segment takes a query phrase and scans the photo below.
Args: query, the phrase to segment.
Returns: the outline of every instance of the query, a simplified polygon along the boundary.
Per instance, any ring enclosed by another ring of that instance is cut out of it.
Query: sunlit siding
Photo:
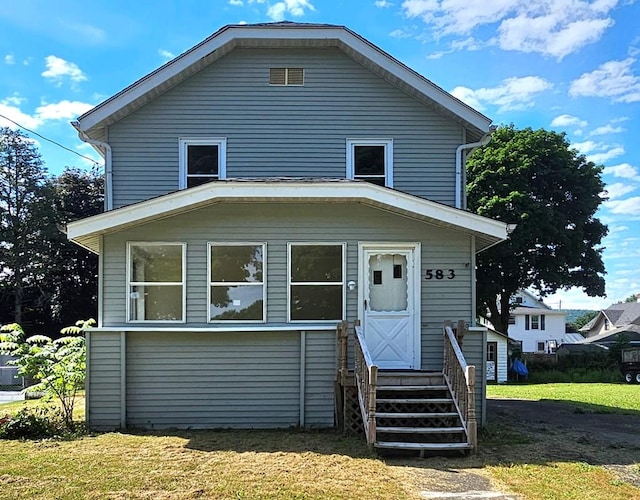
[[[459,125],[433,111],[363,67],[337,49],[237,49],[108,129],[108,139],[113,148],[114,208],[178,190],[178,138],[193,136],[227,137],[227,177],[301,176],[310,177],[346,177],[346,138],[392,138],[394,151],[394,188],[450,205],[454,202],[455,149],[463,140],[463,131]],[[268,86],[269,67],[303,67],[305,71],[304,87]]]

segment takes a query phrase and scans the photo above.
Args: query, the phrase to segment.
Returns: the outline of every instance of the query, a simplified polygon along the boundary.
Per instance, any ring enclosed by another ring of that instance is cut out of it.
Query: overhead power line
[[[42,139],[55,145],[82,158],[92,162],[96,166],[100,165],[100,163],[91,158],[80,153],[55,141],[44,136],[34,131],[27,128],[13,120],[1,114],[0,113],[0,117],[14,124],[20,128],[24,130],[41,138]]]

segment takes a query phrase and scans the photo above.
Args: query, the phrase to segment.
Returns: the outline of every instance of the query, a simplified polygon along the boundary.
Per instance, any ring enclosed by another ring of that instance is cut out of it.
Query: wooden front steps
[[[438,452],[458,450],[465,452],[473,448],[468,442],[466,431],[448,387],[444,381],[442,373],[438,372],[382,371],[378,372],[376,394],[376,439],[373,447],[382,450],[411,450],[423,452]]]

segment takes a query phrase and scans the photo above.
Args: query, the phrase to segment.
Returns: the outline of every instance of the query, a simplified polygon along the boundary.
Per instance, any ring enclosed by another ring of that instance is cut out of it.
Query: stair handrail
[[[444,338],[443,376],[450,390],[466,431],[468,444],[475,450],[477,446],[477,422],[475,404],[475,366],[467,364],[455,334],[452,329],[450,322],[445,322],[443,330]],[[459,329],[464,327],[463,323],[459,323]]]
[[[355,371],[355,378],[358,391],[358,398],[364,426],[366,438],[369,445],[373,445],[376,440],[376,394],[378,367],[373,362],[365,341],[363,329],[358,320],[354,323],[355,337],[355,347],[354,351]]]

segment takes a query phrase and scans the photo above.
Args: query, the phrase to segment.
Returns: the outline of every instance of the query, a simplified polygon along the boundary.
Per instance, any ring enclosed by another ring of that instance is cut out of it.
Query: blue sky
[[[603,165],[608,197],[598,215],[609,227],[609,236],[604,240],[607,298],[589,298],[578,290],[559,293],[545,300],[554,307],[599,309],[640,291],[640,20],[640,2],[633,0],[238,0],[129,1],[25,0],[5,3],[0,9],[0,114],[7,117],[82,154],[100,160],[90,148],[79,141],[69,121],[192,46],[226,24],[266,22],[284,20],[346,25],[429,79],[492,118],[495,124],[513,123],[519,127],[543,128],[566,132],[572,145],[594,162]],[[66,166],[90,167],[90,162],[36,137],[49,172],[58,173]],[[0,117],[0,126],[15,126]]]

